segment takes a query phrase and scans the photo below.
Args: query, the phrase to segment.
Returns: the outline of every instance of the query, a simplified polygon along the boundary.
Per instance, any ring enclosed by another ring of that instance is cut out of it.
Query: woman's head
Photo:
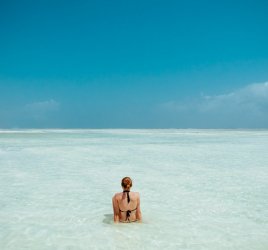
[[[121,182],[121,185],[123,189],[128,190],[132,187],[132,181],[130,177],[124,177]]]

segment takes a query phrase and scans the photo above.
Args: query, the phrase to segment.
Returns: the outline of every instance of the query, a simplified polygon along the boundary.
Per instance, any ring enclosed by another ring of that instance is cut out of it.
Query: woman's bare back
[[[121,222],[128,222],[141,221],[140,200],[140,196],[138,192],[123,191],[125,192],[118,193],[114,195],[113,200],[114,217],[114,221],[116,222],[120,221]]]

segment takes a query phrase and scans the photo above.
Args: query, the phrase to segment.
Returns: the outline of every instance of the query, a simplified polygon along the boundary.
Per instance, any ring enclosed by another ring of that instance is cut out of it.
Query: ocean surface
[[[0,250],[73,249],[157,249],[254,250],[268,250],[268,130],[132,130],[0,130]],[[121,191],[120,182],[124,176],[130,176],[133,180],[133,191],[140,192],[143,223],[113,224],[111,199],[114,193]]]

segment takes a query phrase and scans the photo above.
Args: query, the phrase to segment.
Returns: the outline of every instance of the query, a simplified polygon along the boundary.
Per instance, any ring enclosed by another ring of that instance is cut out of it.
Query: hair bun
[[[121,186],[126,189],[130,189],[132,186],[132,181],[130,177],[124,177],[121,182]]]

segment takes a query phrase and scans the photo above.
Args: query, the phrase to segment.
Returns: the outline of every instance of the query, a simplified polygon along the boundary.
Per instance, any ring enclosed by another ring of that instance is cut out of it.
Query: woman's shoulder
[[[122,192],[118,192],[120,193],[115,193],[113,197],[116,198],[122,195]]]
[[[140,197],[140,193],[138,192],[131,192],[134,196],[139,197]]]

